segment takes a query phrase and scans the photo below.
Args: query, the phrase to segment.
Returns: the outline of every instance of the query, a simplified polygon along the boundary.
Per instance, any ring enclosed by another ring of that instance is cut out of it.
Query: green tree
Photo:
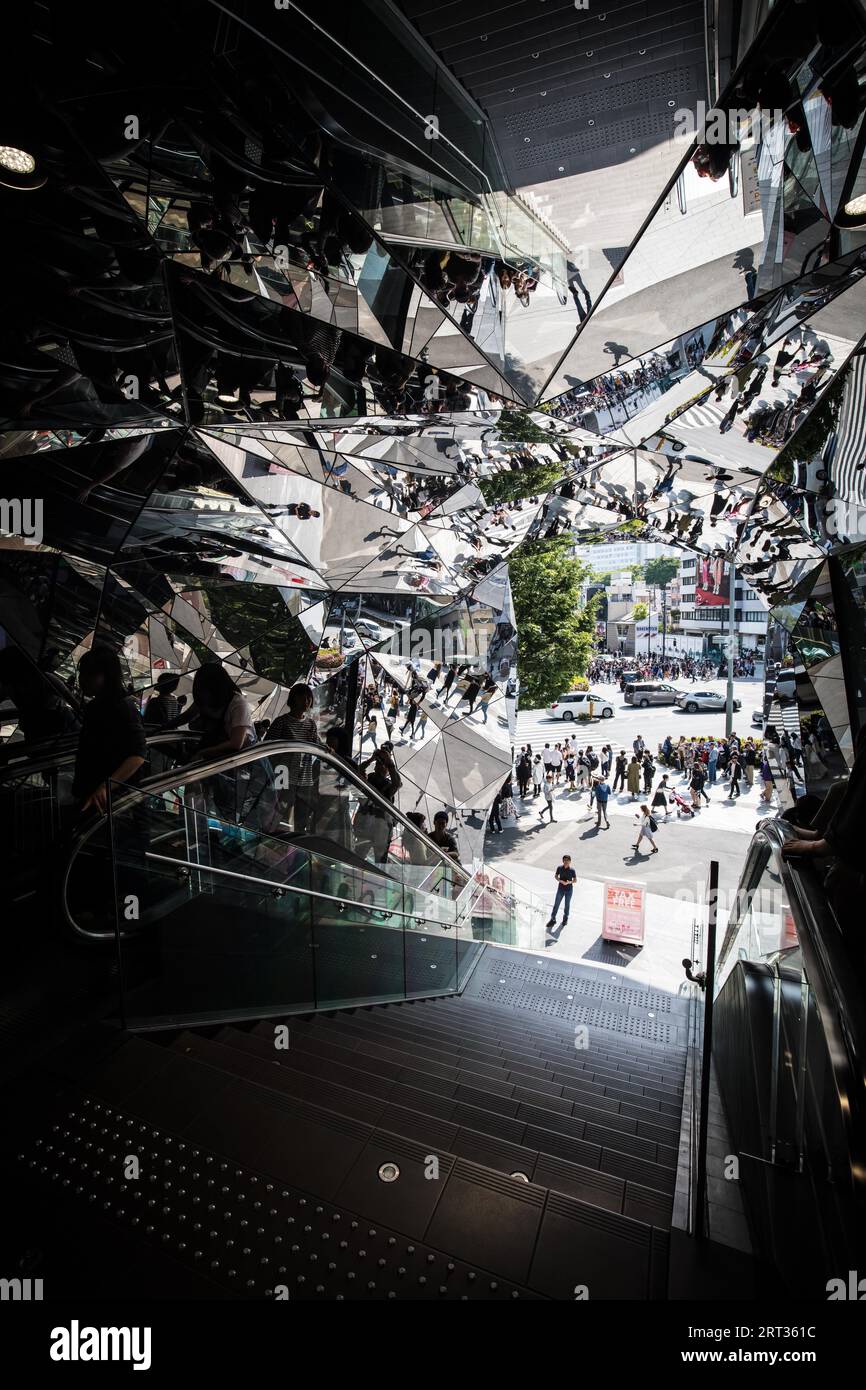
[[[506,409],[501,411],[496,428],[498,441],[521,443],[550,443],[557,437],[548,430],[537,425],[526,411],[518,409]]]
[[[564,475],[564,466],[559,463],[540,460],[535,465],[516,471],[506,469],[487,478],[479,479],[478,485],[487,503],[491,506],[535,495],[542,496]]]
[[[648,617],[649,610],[647,604],[641,601],[640,603],[636,604],[633,610],[633,617],[636,622],[642,621]]]
[[[628,567],[633,583],[636,583],[644,578],[645,574],[645,566],[642,564],[634,564]]]
[[[660,589],[664,589],[679,572],[679,560],[674,557],[658,557],[647,562],[644,568],[644,577],[649,587]]]
[[[580,594],[590,569],[571,557],[571,536],[559,536],[555,538],[526,542],[518,548],[508,562],[518,635],[521,704],[529,709],[544,706],[572,687],[574,680],[585,673],[594,647],[596,599],[580,608]]]

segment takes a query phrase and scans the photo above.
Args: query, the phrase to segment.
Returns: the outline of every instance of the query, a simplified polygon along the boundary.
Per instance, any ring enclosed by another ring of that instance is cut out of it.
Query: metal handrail
[[[214,874],[255,884],[270,891],[273,896],[278,897],[285,893],[293,893],[303,897],[312,897],[353,907],[367,913],[380,912],[388,916],[402,917],[418,921],[433,922],[447,930],[457,925],[456,918],[454,924],[444,924],[437,919],[388,907],[378,907],[374,904],[360,904],[355,900],[322,893],[317,890],[296,887],[289,884],[198,863],[147,851],[144,858],[190,869],[198,873]],[[417,891],[410,885],[408,891]]]
[[[783,844],[796,837],[796,830],[782,819],[766,819],[754,834],[735,905],[719,957],[719,973],[734,944],[740,926],[758,887],[757,867],[765,868],[772,859],[779,865],[782,884],[794,915],[805,975],[813,992],[827,1044],[827,1050],[846,1136],[852,1187],[862,1195],[866,1190],[866,1097],[863,1080],[866,1063],[866,1020],[862,982],[838,923],[823,892],[807,868],[781,856]],[[761,860],[766,849],[768,857]]]
[[[281,756],[310,754],[333,767],[355,785],[366,801],[371,801],[415,836],[431,851],[434,857],[433,867],[438,863],[469,880],[471,876],[467,870],[443,851],[427,834],[416,826],[397,808],[366,782],[360,769],[342,759],[326,746],[298,740],[275,741],[258,743],[209,762],[198,761],[166,772],[151,775],[133,788],[124,786],[122,794],[110,804],[112,816],[125,811],[137,801],[175,789],[181,783],[199,782],[266,758],[274,760]],[[91,941],[114,940],[115,932],[84,931],[78,926],[69,908],[68,887],[73,864],[82,848],[107,822],[103,814],[81,828],[73,838],[61,885],[61,902],[65,920],[76,935]]]
[[[74,763],[77,757],[78,735],[72,735],[73,743],[56,748],[41,755],[37,752],[34,759],[29,760],[25,751],[20,759],[11,759],[0,767],[0,786],[7,779],[11,781],[53,769],[58,769]],[[146,740],[147,748],[197,738],[198,734],[188,731],[178,730],[147,735]]]

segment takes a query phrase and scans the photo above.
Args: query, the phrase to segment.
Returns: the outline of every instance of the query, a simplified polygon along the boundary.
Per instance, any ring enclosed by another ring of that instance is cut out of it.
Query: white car
[[[700,692],[690,691],[682,693],[677,697],[676,704],[687,713],[695,713],[699,711],[725,711],[727,703],[726,695],[707,691]],[[736,713],[741,709],[741,700],[734,698],[733,703],[733,709]]]
[[[382,639],[383,635],[382,629],[378,623],[370,619],[363,618],[353,619],[353,625],[357,633],[362,637],[370,641],[378,641]]]
[[[548,706],[548,716],[568,721],[583,717],[599,717],[605,719],[613,717],[615,711],[613,705],[596,694],[579,691],[573,691],[562,695]]]

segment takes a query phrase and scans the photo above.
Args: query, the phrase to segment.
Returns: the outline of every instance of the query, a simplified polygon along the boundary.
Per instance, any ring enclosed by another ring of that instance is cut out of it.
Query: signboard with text
[[[645,929],[645,885],[629,881],[604,880],[603,885],[603,908],[602,939],[637,944],[643,944]]]

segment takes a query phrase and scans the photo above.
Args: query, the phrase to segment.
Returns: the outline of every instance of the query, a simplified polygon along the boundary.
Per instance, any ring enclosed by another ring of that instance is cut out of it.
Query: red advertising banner
[[[632,882],[623,882],[606,880],[603,884],[603,910],[602,939],[640,944],[644,942],[645,927],[645,885]]]
[[[695,597],[695,606],[727,606],[729,600],[730,582],[730,566],[720,557],[709,557],[705,556],[698,559],[697,579]]]

